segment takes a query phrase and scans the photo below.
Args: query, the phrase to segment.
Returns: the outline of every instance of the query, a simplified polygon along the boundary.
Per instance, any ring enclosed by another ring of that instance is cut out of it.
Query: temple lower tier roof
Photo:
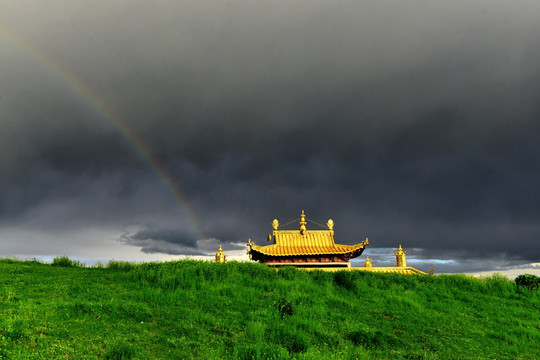
[[[352,253],[365,248],[364,243],[353,245],[343,245],[339,244],[327,245],[302,245],[284,246],[276,244],[265,246],[261,246],[254,244],[252,245],[251,250],[269,256],[294,256],[317,255],[335,255]]]
[[[335,244],[333,237],[333,231],[329,230],[323,230],[307,231],[304,233],[297,231],[288,231],[274,231],[275,243],[267,246],[261,246],[251,243],[251,251],[255,251],[268,256],[298,256],[329,255],[350,254],[355,253],[356,257],[365,249],[366,243],[364,242],[352,245]]]

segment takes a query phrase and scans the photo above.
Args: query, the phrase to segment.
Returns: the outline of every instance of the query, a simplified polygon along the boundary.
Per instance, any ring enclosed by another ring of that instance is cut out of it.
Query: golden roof
[[[300,230],[277,230],[279,223],[276,219],[273,223],[274,244],[266,246],[260,246],[253,243],[249,242],[250,249],[269,256],[313,255],[334,254],[346,254],[360,249],[364,249],[368,241],[353,245],[335,244],[333,236],[334,232],[333,228],[334,222],[330,219],[327,224],[329,230],[310,230],[306,229],[306,223],[304,211],[302,211],[300,226]]]
[[[363,242],[355,245],[347,245],[335,244],[333,237],[329,231],[310,230],[303,235],[296,231],[280,231],[274,236],[275,240],[275,244],[264,246],[253,244],[251,248],[264,254],[272,256],[295,255],[339,254],[343,254],[360,249],[366,248]]]

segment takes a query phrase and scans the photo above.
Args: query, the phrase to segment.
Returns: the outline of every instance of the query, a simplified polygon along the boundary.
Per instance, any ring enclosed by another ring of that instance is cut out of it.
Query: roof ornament
[[[335,235],[334,234],[334,229],[333,231],[334,223],[332,219],[329,219],[327,223],[328,228],[331,236]]]
[[[306,222],[304,210],[303,209],[301,214],[300,229],[300,233],[303,235],[305,235],[307,230],[306,226],[307,222]]]
[[[404,252],[401,245],[399,245],[398,251],[395,253],[396,257],[396,261],[397,267],[406,267],[406,252]]]
[[[226,261],[226,257],[225,253],[224,253],[221,245],[220,244],[218,251],[215,255],[215,261],[221,263],[227,262]]]
[[[364,267],[372,267],[372,262],[370,260],[368,255],[366,258],[366,261],[364,263]]]
[[[251,252],[252,246],[255,244],[250,240],[252,239],[248,239],[247,244],[248,248],[247,248],[246,252],[249,256],[250,260],[252,259],[252,255]]]
[[[273,230],[277,230],[279,226],[279,223],[277,219],[274,219],[272,223],[273,229]]]
[[[329,219],[327,223],[327,225],[329,230],[333,230],[334,224],[333,220],[331,219]]]

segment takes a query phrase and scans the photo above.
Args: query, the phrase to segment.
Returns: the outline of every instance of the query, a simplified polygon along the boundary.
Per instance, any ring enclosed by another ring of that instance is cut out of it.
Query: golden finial
[[[273,230],[277,230],[279,226],[279,223],[277,219],[274,219],[272,223],[273,229]]]
[[[333,220],[331,219],[329,219],[327,223],[327,225],[329,229],[329,230],[333,230],[334,224]]]
[[[395,253],[396,257],[397,266],[400,267],[406,267],[406,252],[404,252],[401,245],[399,245],[398,251]]]
[[[300,226],[300,232],[303,236],[305,234],[306,230],[307,230],[305,225],[307,224],[305,219],[305,215],[304,210],[302,210],[301,217]]]
[[[372,267],[372,263],[369,258],[367,255],[366,260],[364,263],[364,267]]]
[[[222,263],[226,262],[226,256],[222,249],[222,247],[220,244],[218,251],[215,256],[215,261],[218,262]]]

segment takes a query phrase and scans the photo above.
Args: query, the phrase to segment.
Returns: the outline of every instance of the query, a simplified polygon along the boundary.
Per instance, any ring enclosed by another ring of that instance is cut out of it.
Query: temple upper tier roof
[[[365,248],[364,242],[354,245],[343,245],[334,243],[333,235],[329,231],[319,230],[310,230],[303,235],[298,231],[280,231],[274,236],[275,240],[275,244],[265,246],[261,246],[254,244],[251,245],[252,250],[258,251],[264,254],[272,256],[302,255],[337,254],[342,254]]]
[[[327,224],[329,230],[308,230],[306,227],[306,221],[304,212],[302,212],[299,230],[278,230],[279,222],[275,219],[272,224],[274,229],[273,234],[274,244],[263,246],[256,245],[250,241],[248,243],[251,251],[255,251],[268,256],[287,256],[310,255],[332,255],[353,253],[359,250],[363,250],[368,243],[367,239],[360,243],[353,245],[348,245],[336,244],[334,241],[334,229],[333,231],[334,222],[330,219]]]

